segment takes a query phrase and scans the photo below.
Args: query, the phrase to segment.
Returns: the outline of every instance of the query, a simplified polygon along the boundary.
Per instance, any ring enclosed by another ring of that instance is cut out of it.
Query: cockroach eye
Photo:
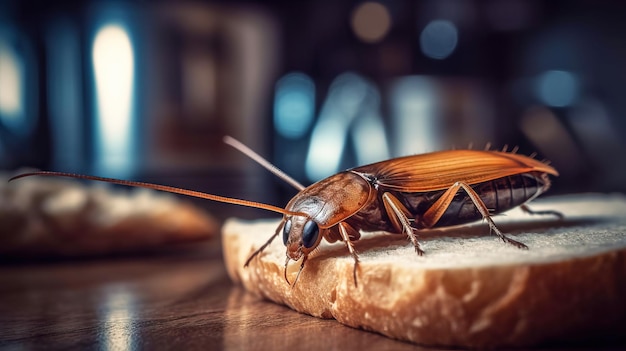
[[[316,222],[312,221],[307,221],[304,226],[302,234],[302,241],[305,248],[311,248],[317,241],[319,233],[319,228]]]
[[[287,243],[291,229],[292,223],[290,218],[289,220],[287,220],[283,228],[283,239],[284,245],[287,245]]]

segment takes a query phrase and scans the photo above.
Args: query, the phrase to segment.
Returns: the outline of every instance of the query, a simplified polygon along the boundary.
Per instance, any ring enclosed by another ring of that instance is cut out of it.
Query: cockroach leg
[[[499,238],[505,242],[513,245],[521,249],[529,249],[526,245],[522,243],[512,239],[504,235],[497,227],[492,219],[486,206],[475,191],[471,187],[465,183],[461,182],[457,182],[456,185],[466,191],[472,201],[483,217],[488,223],[490,227],[496,234]]]
[[[510,238],[503,234],[497,227],[489,215],[488,217],[484,217],[484,218],[487,222],[490,228],[490,232],[493,231],[503,242],[516,246],[517,248],[524,249],[528,249],[528,247],[524,244],[520,242]]]
[[[476,192],[467,184],[463,182],[455,182],[424,214],[421,223],[428,228],[433,227],[445,212],[460,189],[463,189],[467,194],[482,216],[487,222],[491,230],[503,241],[522,249],[528,249],[527,245],[507,237],[499,230],[492,219],[487,207]]]
[[[558,217],[561,221],[564,217],[564,216],[561,212],[550,210],[535,211],[531,209],[525,204],[524,204],[520,206],[520,209],[524,212],[531,215],[552,215]]]
[[[249,264],[252,260],[254,258],[263,251],[266,247],[270,245],[273,240],[278,236],[285,222],[284,218],[278,226],[274,234],[269,239],[266,243],[265,243],[250,256],[246,261],[244,265],[244,267],[248,267]]]
[[[358,286],[357,281],[357,268],[359,264],[359,258],[354,248],[347,230],[345,227],[349,225],[345,223],[339,223],[339,231],[350,253],[354,260],[353,276],[355,287]]]
[[[406,208],[395,196],[387,192],[382,195],[384,207],[393,225],[397,230],[405,233],[409,237],[415,248],[417,254],[421,256],[425,254],[419,242],[414,229],[411,225],[410,220],[406,213],[410,213]]]

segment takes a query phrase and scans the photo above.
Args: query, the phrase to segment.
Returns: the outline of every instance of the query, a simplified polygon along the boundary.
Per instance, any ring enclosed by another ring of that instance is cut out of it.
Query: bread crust
[[[219,232],[218,222],[204,211],[171,195],[147,189],[117,189],[101,184],[86,186],[75,180],[35,177],[7,183],[8,175],[0,175],[0,259],[12,260],[44,259],[62,257],[92,257],[96,255],[103,255],[156,250],[175,244],[204,240],[214,236]]]
[[[624,198],[606,196],[565,201],[558,199],[543,206],[566,212],[566,222],[556,222],[552,219],[531,217],[518,221],[523,215],[514,211],[502,229],[524,231],[515,237],[527,244],[531,250],[521,250],[505,245],[492,236],[463,237],[486,229],[481,224],[444,231],[429,231],[422,236],[427,254],[423,257],[416,256],[412,245],[403,238],[384,233],[367,235],[355,245],[361,259],[356,287],[352,278],[353,261],[342,243],[322,246],[308,261],[295,287],[288,286],[283,277],[285,249],[280,240],[276,240],[245,269],[243,263],[275,230],[278,221],[247,222],[231,219],[222,228],[224,257],[229,276],[251,292],[300,312],[323,318],[334,318],[345,325],[377,332],[390,337],[419,344],[479,348],[530,346],[548,342],[566,342],[618,335],[626,321],[626,227],[623,219],[626,209]],[[596,203],[595,213],[602,220],[579,224],[580,215],[591,202]],[[293,281],[300,265],[292,262],[288,268],[288,278]],[[536,223],[544,223],[538,231]]]

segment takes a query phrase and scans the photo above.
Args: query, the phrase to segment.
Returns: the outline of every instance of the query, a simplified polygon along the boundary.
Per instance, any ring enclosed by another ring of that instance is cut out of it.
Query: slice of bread
[[[427,255],[418,257],[409,241],[400,235],[381,233],[367,234],[354,245],[361,258],[357,287],[352,277],[354,263],[343,243],[323,244],[308,260],[295,286],[289,286],[284,278],[285,247],[279,237],[244,269],[245,260],[274,233],[279,221],[246,222],[235,219],[229,220],[222,229],[224,258],[230,277],[251,292],[304,313],[323,318],[334,318],[346,325],[373,331],[398,339],[425,345],[468,347],[520,347],[552,342],[573,342],[590,339],[613,337],[626,329],[626,200],[623,196],[587,195],[558,197],[531,204],[533,210],[559,210],[566,216],[562,221],[550,216],[528,215],[516,209],[494,219],[501,230],[528,245],[530,250],[520,250],[490,235],[485,223],[439,230],[422,231],[420,237]],[[292,283],[295,279],[300,262],[290,262],[287,274]]]
[[[0,175],[0,259],[17,259],[24,260],[63,257],[84,257],[133,252],[142,252],[167,248],[174,244],[204,240],[217,234],[219,229],[218,222],[205,212],[173,195],[145,189],[116,189],[105,183],[82,185],[79,181],[55,178],[35,177],[20,179],[7,184],[8,175]]]

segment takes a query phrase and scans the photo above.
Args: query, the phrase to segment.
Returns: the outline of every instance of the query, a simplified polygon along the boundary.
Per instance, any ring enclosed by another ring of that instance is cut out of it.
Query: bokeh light
[[[445,20],[433,20],[425,26],[420,35],[420,47],[423,53],[428,57],[435,59],[445,59],[453,53],[458,43],[458,31],[456,26],[452,22]]]
[[[539,99],[548,106],[555,107],[565,107],[570,105],[575,101],[579,94],[580,85],[577,77],[570,72],[558,70],[551,70],[542,74],[538,79],[536,83],[536,93]]]
[[[287,74],[276,83],[276,87],[274,107],[274,124],[277,132],[284,137],[292,139],[298,139],[307,133],[313,120],[315,109],[315,85],[310,77],[302,73],[295,72]]]
[[[331,175],[339,170],[348,137],[352,137],[356,162],[361,165],[383,160],[389,158],[389,148],[381,113],[381,99],[379,91],[373,83],[354,73],[343,73],[335,79],[330,88],[321,110],[319,119],[313,130],[309,150],[306,161],[306,173],[309,180],[316,181]]]
[[[132,137],[132,108],[134,73],[134,58],[133,49],[127,31],[121,26],[117,24],[109,24],[101,28],[97,33],[94,40],[92,53],[95,76],[97,105],[97,126],[96,133],[98,140],[96,147],[98,172],[113,172],[118,174],[126,172],[132,165],[133,146]]]
[[[0,116],[4,124],[15,131],[21,127],[24,116],[24,69],[22,61],[17,53],[6,43],[0,37]]]
[[[375,43],[380,41],[386,36],[390,29],[392,21],[389,11],[383,4],[376,2],[363,2],[356,7],[352,13],[351,24],[354,32],[357,37],[364,42],[371,43]]]

